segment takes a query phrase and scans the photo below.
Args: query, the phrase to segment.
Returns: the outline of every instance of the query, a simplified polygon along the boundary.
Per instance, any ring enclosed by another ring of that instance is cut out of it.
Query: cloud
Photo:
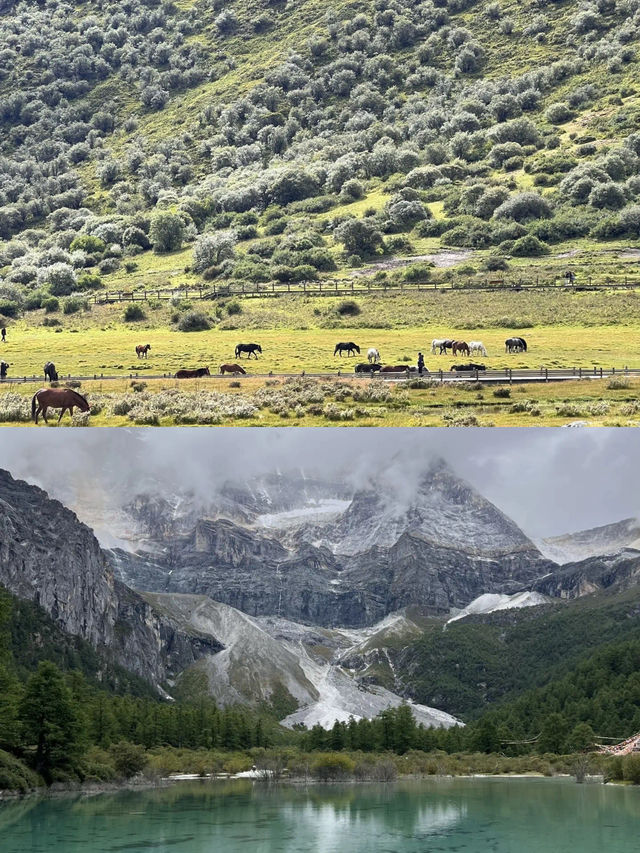
[[[402,501],[414,489],[421,472],[434,456],[442,456],[458,472],[532,536],[547,536],[603,524],[639,514],[637,473],[640,469],[640,444],[635,431],[618,429],[568,430],[546,428],[524,429],[499,429],[281,428],[193,429],[180,427],[168,429],[107,429],[73,430],[6,428],[1,432],[0,465],[19,477],[35,483],[82,514],[82,502],[106,503],[116,508],[136,494],[150,490],[163,495],[189,489],[204,502],[227,480],[245,481],[271,471],[301,468],[308,473],[340,478],[358,488],[373,479],[382,481],[390,500]]]

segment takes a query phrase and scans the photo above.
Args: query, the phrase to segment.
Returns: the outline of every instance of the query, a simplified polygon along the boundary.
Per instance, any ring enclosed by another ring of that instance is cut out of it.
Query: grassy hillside
[[[261,283],[347,277],[362,272],[378,281],[448,279],[471,285],[475,276],[561,275],[569,267],[579,282],[617,280],[635,272],[640,224],[640,146],[636,56],[638,5],[636,0],[585,2],[473,2],[458,0],[335,3],[331,8],[312,0],[237,0],[233,3],[143,0],[70,4],[51,1],[41,4],[18,3],[0,16],[0,239],[0,309],[7,321],[46,305],[48,320],[82,307],[82,295],[103,288],[132,290],[219,281]],[[443,248],[459,251],[451,266],[441,267]],[[476,313],[462,309],[453,326],[458,327]]]

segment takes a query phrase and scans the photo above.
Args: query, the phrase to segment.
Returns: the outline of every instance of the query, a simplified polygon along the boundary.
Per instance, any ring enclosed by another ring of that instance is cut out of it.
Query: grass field
[[[639,381],[593,381],[518,385],[500,390],[467,382],[455,387],[426,382],[422,388],[354,379],[353,368],[371,346],[378,348],[385,363],[414,364],[419,350],[423,351],[429,371],[448,370],[456,358],[430,354],[431,338],[444,337],[484,341],[490,356],[482,360],[489,369],[559,367],[640,368],[640,296],[634,292],[528,293],[435,292],[357,297],[357,315],[344,317],[339,312],[343,299],[294,296],[245,301],[230,314],[229,304],[201,301],[189,306],[145,305],[146,319],[133,324],[123,322],[124,305],[94,306],[93,310],[60,316],[60,326],[43,326],[44,312],[30,312],[10,326],[1,357],[10,364],[9,377],[35,376],[34,381],[0,388],[0,424],[29,423],[29,398],[42,384],[43,362],[53,359],[61,376],[98,376],[82,385],[93,407],[88,423],[102,426],[198,424],[245,425],[507,426],[560,425],[581,419],[592,425],[634,425],[640,422]],[[237,381],[215,377],[221,363],[233,360],[236,343],[260,342],[264,353],[259,360],[242,360],[249,374]],[[209,331],[184,333],[171,321],[190,308],[206,312],[213,326]],[[208,364],[213,377],[194,382],[145,377]],[[525,337],[530,345],[527,354],[504,354],[504,339],[514,333]],[[335,342],[351,339],[361,346],[360,358],[333,357]],[[327,380],[266,378],[267,373],[299,375],[303,373],[327,373]],[[151,343],[150,358],[138,361],[134,350],[137,343]],[[123,378],[100,381],[100,375]],[[82,426],[88,419],[76,418]]]
[[[94,306],[91,311],[60,316],[60,326],[43,326],[44,312],[30,312],[10,326],[1,357],[10,364],[9,377],[39,375],[45,361],[54,361],[61,375],[129,375],[132,371],[153,374],[175,372],[178,368],[208,365],[213,374],[221,363],[235,360],[234,351],[236,343],[254,341],[263,347],[262,359],[245,362],[248,371],[266,373],[337,372],[338,368],[351,373],[356,359],[332,356],[336,341],[353,340],[361,346],[361,360],[366,360],[366,348],[376,346],[384,363],[415,363],[418,350],[424,352],[428,369],[450,368],[452,357],[430,355],[430,341],[438,337],[483,341],[490,355],[485,361],[488,368],[591,367],[640,367],[640,294],[630,291],[567,293],[462,293],[454,291],[356,297],[359,315],[343,317],[338,313],[344,299],[294,296],[242,301],[239,314],[228,314],[222,303],[195,302],[190,307],[211,316],[212,329],[201,332],[180,333],[170,319],[181,311],[169,306],[145,307],[146,319],[136,323],[123,322],[124,305]],[[528,339],[528,353],[506,355],[503,341],[514,333]],[[151,351],[147,360],[137,360],[134,347],[140,343],[151,343]]]

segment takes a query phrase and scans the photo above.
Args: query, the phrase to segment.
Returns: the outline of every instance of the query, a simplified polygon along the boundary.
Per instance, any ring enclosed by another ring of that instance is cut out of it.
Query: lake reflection
[[[101,853],[111,851],[186,853],[343,853],[429,853],[435,851],[518,853],[637,853],[639,848],[640,789],[580,784],[564,780],[528,779],[461,779],[401,782],[388,786],[361,785],[353,786],[268,787],[249,781],[182,783],[165,789],[13,803],[0,806],[0,853]]]

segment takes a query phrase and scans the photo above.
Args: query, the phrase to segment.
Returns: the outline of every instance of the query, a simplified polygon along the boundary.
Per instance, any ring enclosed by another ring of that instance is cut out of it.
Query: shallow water
[[[461,851],[465,853],[629,853],[640,850],[640,789],[616,786],[578,785],[571,781],[538,779],[458,779],[403,782],[388,786],[350,786],[268,787],[249,781],[181,783],[166,789],[43,800],[31,800],[0,805],[0,850],[4,853],[96,853],[106,851],[189,853],[334,853],[428,853],[439,851]]]

